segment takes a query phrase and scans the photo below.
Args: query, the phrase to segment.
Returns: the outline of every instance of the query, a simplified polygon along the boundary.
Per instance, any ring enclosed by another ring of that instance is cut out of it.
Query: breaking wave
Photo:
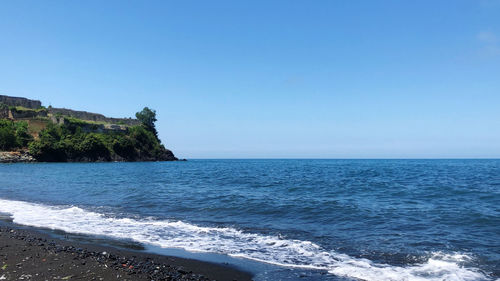
[[[188,251],[217,253],[282,266],[310,269],[325,270],[334,275],[363,280],[406,280],[410,281],[431,280],[463,281],[474,280],[491,280],[477,269],[463,266],[463,262],[471,258],[466,255],[434,253],[423,263],[406,266],[394,266],[376,263],[366,259],[355,258],[347,255],[327,250],[312,242],[308,241],[285,239],[275,236],[244,232],[234,228],[219,228],[198,226],[180,221],[126,218],[118,218],[72,206],[50,206],[26,202],[0,199],[0,212],[9,214],[15,223],[24,225],[61,230],[70,233],[74,233],[104,236],[120,239],[131,239],[138,242],[166,248],[180,248]]]

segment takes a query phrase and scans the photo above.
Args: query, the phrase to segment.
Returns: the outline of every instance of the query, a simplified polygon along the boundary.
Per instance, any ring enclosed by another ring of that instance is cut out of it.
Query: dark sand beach
[[[251,280],[251,275],[228,266],[175,257],[157,255],[126,250],[53,238],[41,232],[8,226],[0,226],[0,280],[223,280]]]

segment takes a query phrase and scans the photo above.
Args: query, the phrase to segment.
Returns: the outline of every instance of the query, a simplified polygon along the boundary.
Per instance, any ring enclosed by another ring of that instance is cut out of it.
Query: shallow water
[[[235,258],[256,271],[258,280],[352,280],[356,278],[363,280],[496,280],[500,275],[500,160],[194,160],[186,162],[141,163],[32,164],[0,164],[0,212],[8,214],[16,223],[77,233],[120,239],[130,239],[158,249],[176,248],[198,253],[219,254]]]

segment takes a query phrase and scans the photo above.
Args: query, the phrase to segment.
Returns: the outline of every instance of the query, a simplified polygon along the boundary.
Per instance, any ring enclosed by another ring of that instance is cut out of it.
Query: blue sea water
[[[196,253],[212,253],[225,256],[254,272],[256,280],[500,280],[500,160],[193,160],[185,162],[117,163],[0,164],[0,212],[19,224],[80,234],[135,242],[158,249],[179,249]]]

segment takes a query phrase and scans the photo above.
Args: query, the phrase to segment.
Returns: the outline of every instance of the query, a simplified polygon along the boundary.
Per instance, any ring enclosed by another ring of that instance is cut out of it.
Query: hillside
[[[156,112],[146,107],[140,112],[136,113],[137,119],[127,118],[110,118],[100,114],[62,108],[44,107],[40,101],[0,95],[0,162],[27,162],[31,161],[52,162],[84,162],[107,161],[173,161],[177,159],[171,151],[165,148],[159,139],[155,128]]]

